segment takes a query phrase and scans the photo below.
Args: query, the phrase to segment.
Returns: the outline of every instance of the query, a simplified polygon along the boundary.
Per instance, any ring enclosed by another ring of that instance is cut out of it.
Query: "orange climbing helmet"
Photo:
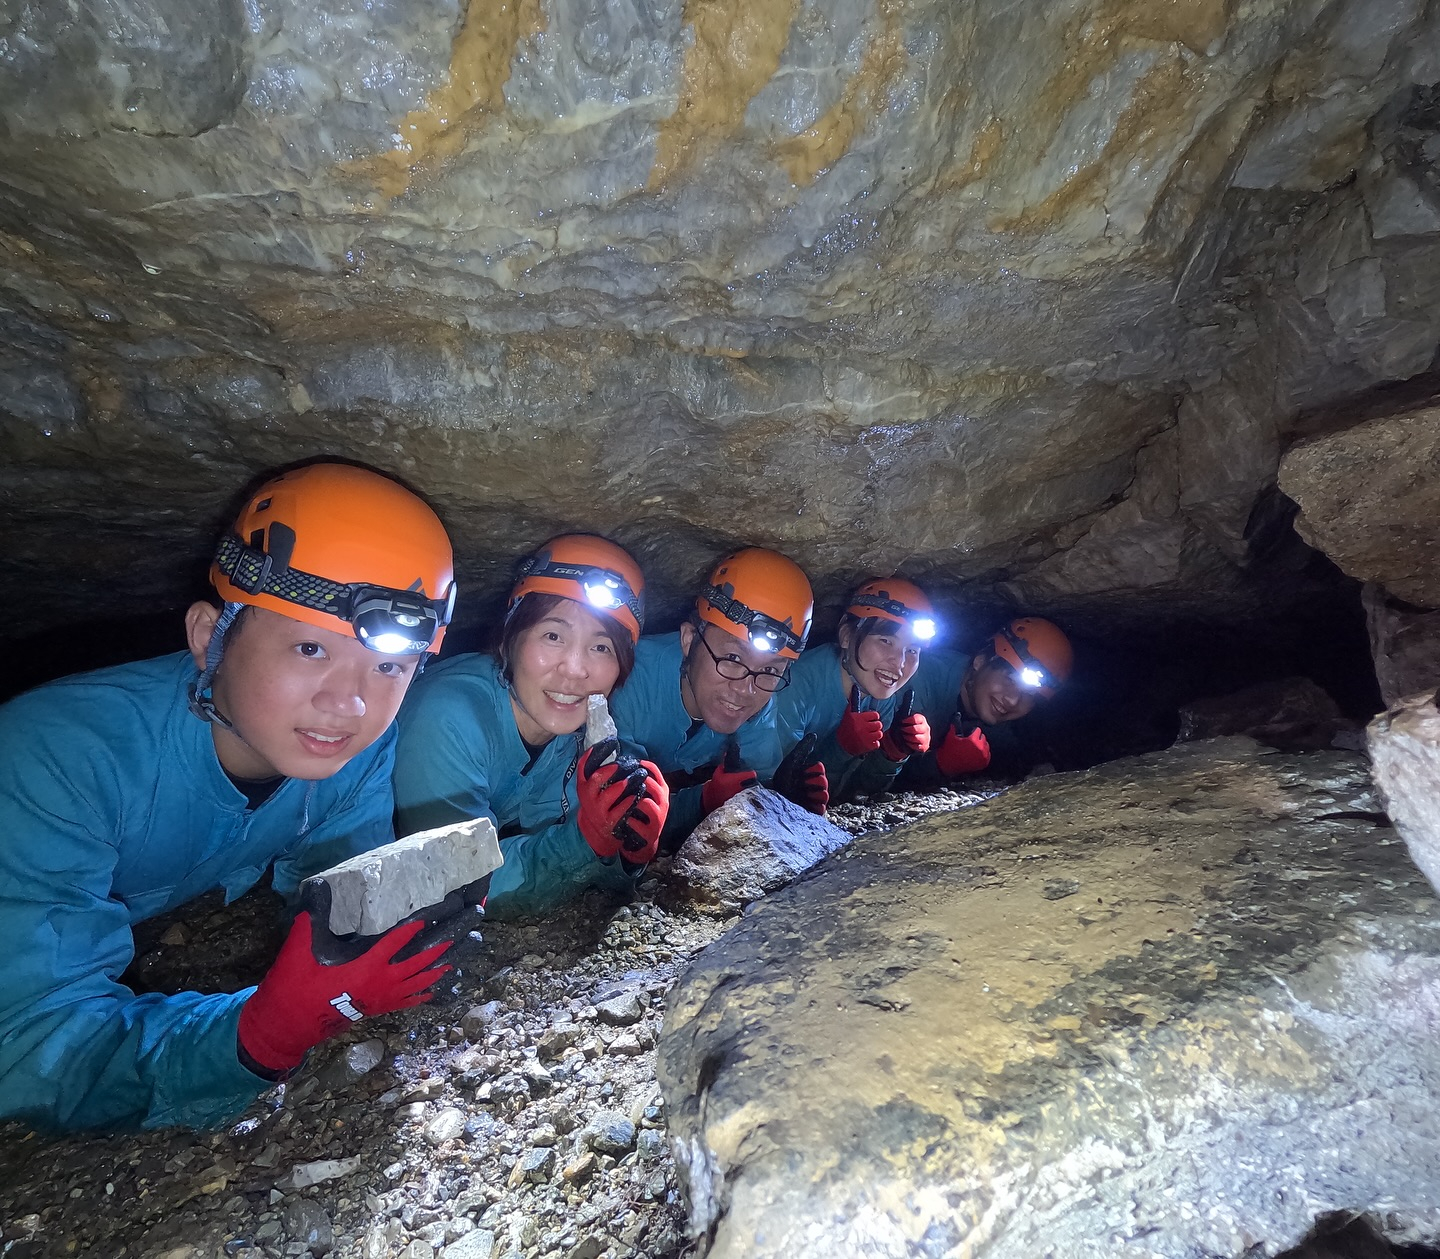
[[[852,595],[846,610],[847,615],[861,619],[880,616],[909,627],[916,640],[927,642],[935,637],[938,627],[933,607],[925,593],[915,583],[893,576],[868,580],[859,586]]]
[[[759,548],[744,548],[724,557],[715,567],[697,599],[696,611],[699,619],[745,639],[756,649],[775,653],[782,658],[798,659],[809,633],[813,611],[813,596],[809,580],[794,562],[776,552]]]
[[[644,622],[644,577],[637,563],[622,547],[598,535],[568,534],[551,538],[521,564],[519,579],[512,590],[507,611],[507,619],[527,593],[545,593],[566,597],[616,620],[630,632],[632,642],[638,642]]]
[[[1073,649],[1066,635],[1051,621],[1036,617],[1022,617],[1003,626],[992,639],[992,654],[1011,666],[1022,686],[1036,691],[1047,699],[1070,678],[1073,665]]]
[[[316,627],[349,635],[376,652],[398,655],[438,651],[455,605],[452,549],[446,531],[433,510],[406,487],[372,470],[347,464],[319,462],[287,471],[265,482],[249,497],[229,534],[222,538],[209,576],[224,602],[264,608]]]

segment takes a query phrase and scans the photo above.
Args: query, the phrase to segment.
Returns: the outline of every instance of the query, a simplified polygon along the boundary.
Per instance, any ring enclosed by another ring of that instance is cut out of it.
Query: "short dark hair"
[[[859,617],[847,612],[841,616],[840,624],[849,626],[852,631],[850,651],[857,652],[861,643],[870,636],[877,633],[896,634],[902,627],[901,623],[891,618],[879,615]]]
[[[502,667],[503,676],[507,682],[513,682],[512,658],[515,645],[523,634],[544,619],[558,605],[567,600],[566,596],[550,593],[533,592],[523,596],[519,603],[507,617],[495,653]],[[623,685],[633,670],[635,659],[635,645],[627,628],[613,617],[597,609],[585,608],[600,621],[612,644],[619,666],[616,689]]]

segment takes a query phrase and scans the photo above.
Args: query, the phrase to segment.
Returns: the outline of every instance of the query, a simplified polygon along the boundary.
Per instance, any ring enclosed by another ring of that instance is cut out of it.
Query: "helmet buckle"
[[[253,595],[260,591],[270,577],[273,567],[273,557],[242,545],[230,577],[232,584],[245,593]]]

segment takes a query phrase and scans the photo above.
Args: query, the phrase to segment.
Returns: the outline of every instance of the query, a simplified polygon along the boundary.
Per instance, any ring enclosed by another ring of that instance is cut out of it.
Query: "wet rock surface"
[[[1193,1256],[1272,1254],[1301,1240],[1321,1211],[1381,1209],[1383,1226],[1401,1241],[1440,1237],[1433,1178],[1440,1138],[1430,1099],[1440,1060],[1432,1028],[1440,1001],[1440,905],[1377,806],[1362,757],[1342,752],[1280,753],[1231,737],[1027,782],[980,807],[855,840],[815,874],[753,906],[733,931],[698,958],[669,998],[659,1069],[694,1230],[713,1238],[708,1255],[801,1258],[836,1255]]]
[[[690,1253],[653,1063],[664,995],[691,956],[736,920],[661,909],[654,880],[622,908],[591,897],[544,924],[482,923],[483,940],[463,939],[454,950],[460,972],[430,1007],[362,1024],[351,1038],[319,1048],[296,1079],[264,1097],[229,1131],[47,1137],[0,1124],[0,1248],[9,1259],[89,1255],[99,1259],[254,1259],[326,1254],[342,1259],[623,1259],[674,1259]],[[137,960],[125,978],[158,991],[236,989],[258,981],[284,938],[281,901],[258,891],[225,908],[208,899],[137,928]],[[973,803],[983,794],[945,791],[926,796],[893,796],[836,812],[854,832]]]

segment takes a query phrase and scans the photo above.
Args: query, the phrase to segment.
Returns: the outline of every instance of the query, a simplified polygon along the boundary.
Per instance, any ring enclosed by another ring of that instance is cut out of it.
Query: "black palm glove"
[[[818,735],[811,733],[806,735],[782,761],[777,769],[771,784],[772,790],[813,813],[823,816],[828,808],[829,797],[828,780],[824,764],[816,756]]]

